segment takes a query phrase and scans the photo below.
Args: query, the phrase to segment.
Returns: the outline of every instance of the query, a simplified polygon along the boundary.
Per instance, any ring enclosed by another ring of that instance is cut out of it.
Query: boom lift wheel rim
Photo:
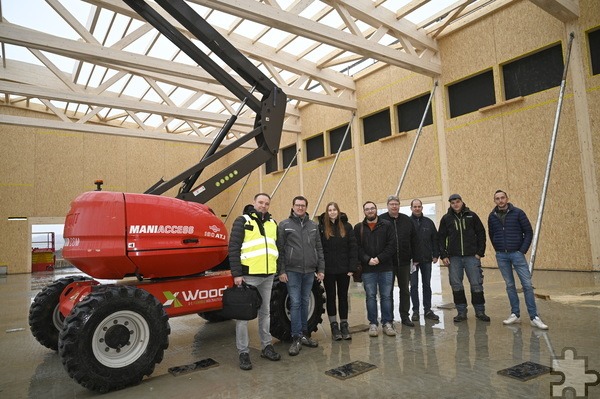
[[[109,315],[99,323],[94,332],[92,348],[95,358],[103,365],[111,368],[128,366],[136,361],[146,351],[150,338],[150,329],[148,324],[144,317],[137,313],[129,310],[122,310]]]

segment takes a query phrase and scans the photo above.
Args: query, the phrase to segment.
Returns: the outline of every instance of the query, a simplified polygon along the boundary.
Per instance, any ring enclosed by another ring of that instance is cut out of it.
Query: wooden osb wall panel
[[[298,195],[303,195],[300,191],[300,186],[299,165],[291,168],[285,178],[281,182],[271,202],[270,212],[277,221],[280,221],[288,217],[290,212],[292,199]],[[272,176],[273,180],[267,182],[266,186],[275,182],[274,189],[277,182],[278,184],[283,174],[279,173],[274,176]],[[264,190],[268,193],[272,193],[272,190]],[[309,213],[311,210],[312,202],[309,206]]]
[[[306,164],[304,170],[304,180],[311,183],[305,186],[305,195],[310,201],[309,207],[311,210],[311,215],[319,215],[324,212],[328,202],[334,201],[352,217],[356,212],[356,179],[354,151],[349,150],[341,153],[333,171],[328,185],[325,190],[318,209],[316,209],[318,199],[325,186],[325,182],[333,164],[335,158],[331,158],[321,161],[312,161]]]
[[[493,15],[493,26],[487,26],[494,32],[496,57],[497,63],[504,63],[513,59],[537,50],[563,39],[565,35],[564,30],[564,24],[529,1],[521,1],[510,7],[505,7]],[[563,42],[563,51],[565,44]]]
[[[158,179],[164,175],[165,167],[164,143],[159,140],[131,138],[126,138],[126,170],[125,170],[128,188],[128,192],[141,193],[154,184]]]
[[[125,172],[127,167],[127,140],[123,137],[118,137],[103,135],[84,134],[83,142],[84,168],[80,191],[91,191],[95,189],[94,181],[98,179],[104,180],[103,190],[110,191],[123,192],[127,191],[127,181]]]
[[[494,48],[494,41],[495,37],[492,22],[492,17],[488,16],[482,19],[480,23],[469,25],[465,28],[461,29],[439,41],[438,45],[441,53],[442,71],[440,87],[458,80],[461,80],[469,76],[490,68],[497,62],[497,55]]]
[[[580,14],[579,22],[581,27],[585,30],[595,27],[599,25],[600,17],[600,3],[596,0],[579,0]]]
[[[34,177],[35,195],[34,216],[60,215],[65,214],[68,209],[65,205],[65,198],[73,199],[85,189],[82,185],[84,173],[84,158],[83,153],[84,146],[83,133],[56,131],[40,130],[36,135],[35,152],[33,160],[35,167]],[[93,180],[88,187],[93,190]],[[111,154],[107,154],[109,163]]]
[[[553,89],[527,96],[523,101],[483,113],[477,112],[449,120],[447,131],[448,161],[451,191],[460,193],[467,205],[485,221],[494,204],[492,198],[494,191],[499,188],[507,191],[515,205],[525,210],[534,226],[536,222],[546,163],[559,89]],[[591,258],[587,230],[581,227],[586,216],[584,207],[569,207],[568,217],[565,213],[564,203],[583,202],[583,190],[577,146],[571,144],[577,140],[575,126],[573,103],[572,99],[565,101],[561,117],[561,122],[541,233],[536,264],[542,269],[590,270],[586,263]],[[487,257],[483,262],[485,266],[495,267],[494,257]],[[560,263],[554,260],[564,258],[565,249],[569,255],[569,262]],[[490,244],[488,254],[493,255],[493,249]]]
[[[0,220],[4,220],[9,216],[27,216],[33,207],[34,199],[34,171],[35,163],[22,161],[26,159],[32,159],[35,152],[35,140],[36,136],[32,129],[21,127],[0,127],[1,136],[0,141],[0,199]]]
[[[342,125],[349,123],[352,116],[351,111],[329,107],[321,106],[308,106],[301,109],[302,125],[302,131],[301,135],[302,139],[308,138],[318,133],[333,129]]]

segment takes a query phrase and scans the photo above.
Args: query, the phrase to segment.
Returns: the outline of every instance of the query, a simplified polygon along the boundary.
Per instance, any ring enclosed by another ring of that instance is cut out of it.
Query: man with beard
[[[376,204],[371,201],[366,201],[363,206],[365,217],[363,221],[354,227],[354,231],[358,246],[358,255],[362,268],[362,278],[366,296],[367,317],[370,325],[368,334],[372,337],[378,337],[378,324],[377,294],[379,294],[381,311],[381,322],[384,334],[395,337],[396,333],[393,326],[393,316],[391,296],[394,281],[393,270],[393,258],[396,254],[394,233],[391,223],[378,217]]]
[[[255,194],[253,204],[245,207],[244,214],[235,220],[231,230],[229,246],[229,259],[231,270],[235,285],[240,286],[243,281],[258,288],[262,298],[262,304],[258,313],[258,326],[262,349],[261,357],[274,361],[280,360],[280,354],[276,353],[271,342],[272,338],[270,331],[270,301],[273,282],[273,276],[276,271],[278,254],[276,243],[277,235],[277,223],[273,220],[268,212],[271,199],[269,195],[264,193]],[[249,354],[248,320],[236,320],[236,344],[239,355],[239,365],[242,370],[248,370],[253,369]]]

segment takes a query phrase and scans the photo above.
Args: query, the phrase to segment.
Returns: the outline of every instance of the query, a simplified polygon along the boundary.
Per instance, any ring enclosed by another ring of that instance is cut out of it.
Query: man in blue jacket
[[[507,194],[501,190],[497,190],[494,195],[495,207],[488,217],[488,233],[496,253],[496,257],[499,269],[504,279],[511,308],[511,315],[502,323],[506,325],[520,323],[520,305],[514,278],[513,269],[517,274],[521,283],[527,308],[532,326],[545,330],[549,327],[542,322],[537,312],[530,271],[525,256],[532,242],[533,232],[530,222],[525,212],[511,204]]]

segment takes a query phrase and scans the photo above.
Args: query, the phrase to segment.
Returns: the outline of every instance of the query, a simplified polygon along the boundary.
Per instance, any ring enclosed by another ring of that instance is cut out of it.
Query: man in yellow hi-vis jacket
[[[261,357],[274,361],[280,360],[281,356],[274,350],[270,330],[270,300],[274,277],[277,267],[278,252],[276,243],[277,235],[277,223],[273,220],[268,212],[271,199],[269,195],[264,193],[255,194],[253,205],[247,205],[244,209],[244,214],[235,220],[231,230],[229,246],[229,260],[234,283],[238,286],[245,282],[258,288],[262,298],[262,304],[258,313],[259,336],[261,341]],[[236,344],[239,355],[240,369],[245,370],[253,369],[249,354],[248,320],[236,320]]]

